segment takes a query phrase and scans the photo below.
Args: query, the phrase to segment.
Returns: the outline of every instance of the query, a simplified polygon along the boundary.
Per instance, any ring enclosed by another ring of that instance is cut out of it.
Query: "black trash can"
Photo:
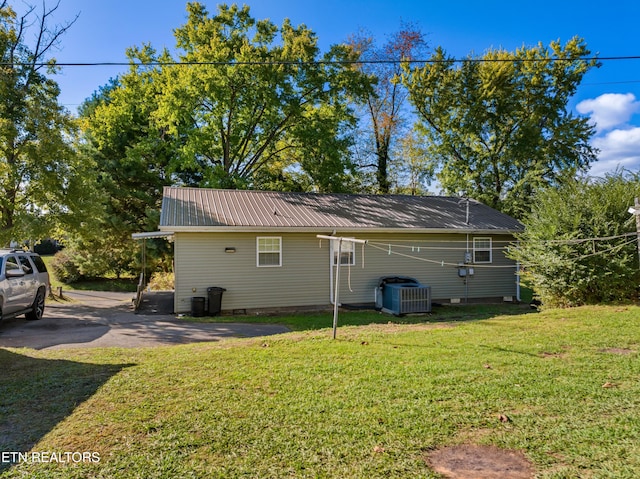
[[[223,292],[227,290],[220,287],[210,287],[207,289],[208,295],[208,314],[211,316],[215,316],[220,314],[221,310],[221,301]]]
[[[205,314],[205,297],[191,297],[191,316],[196,317],[203,317]]]

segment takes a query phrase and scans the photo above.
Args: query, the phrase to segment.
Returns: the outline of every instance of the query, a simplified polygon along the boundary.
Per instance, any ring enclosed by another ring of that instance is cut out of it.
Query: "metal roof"
[[[467,232],[465,231],[514,232],[522,230],[521,223],[507,215],[476,201],[455,197],[429,196],[377,195],[325,194],[213,189],[178,187],[165,187],[163,197],[160,225],[161,230],[181,231],[252,230],[281,230],[286,231],[299,229],[324,230],[329,228],[345,230],[410,230]],[[469,214],[467,223],[467,204]]]

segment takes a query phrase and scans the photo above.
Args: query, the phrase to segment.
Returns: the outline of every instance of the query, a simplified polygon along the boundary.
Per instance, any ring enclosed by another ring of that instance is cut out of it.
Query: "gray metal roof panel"
[[[475,200],[469,200],[469,222],[466,221],[467,200],[455,197],[429,196],[327,194],[276,192],[245,190],[224,190],[197,188],[165,187],[161,215],[161,227],[200,227],[293,228],[405,229],[482,230],[509,231],[520,231],[523,226],[516,220]]]

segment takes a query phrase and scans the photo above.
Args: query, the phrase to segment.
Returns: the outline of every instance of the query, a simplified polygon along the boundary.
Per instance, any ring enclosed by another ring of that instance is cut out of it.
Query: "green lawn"
[[[74,464],[30,462],[4,468],[3,477],[68,478],[239,478],[380,478],[437,477],[423,460],[428,451],[450,444],[487,444],[524,451],[541,478],[640,478],[640,306],[613,306],[552,310],[534,314],[467,317],[435,322],[340,327],[337,340],[331,340],[330,330],[300,331],[273,337],[149,349],[97,349],[46,351],[0,349],[0,451],[83,452],[98,454],[100,461]],[[349,324],[349,313],[342,313],[344,324]]]

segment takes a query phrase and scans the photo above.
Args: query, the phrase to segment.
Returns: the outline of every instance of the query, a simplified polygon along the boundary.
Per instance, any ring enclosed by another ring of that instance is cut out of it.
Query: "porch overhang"
[[[174,233],[173,232],[157,231],[155,232],[149,232],[133,233],[131,237],[135,240],[141,240],[157,238],[162,238],[171,239]]]

